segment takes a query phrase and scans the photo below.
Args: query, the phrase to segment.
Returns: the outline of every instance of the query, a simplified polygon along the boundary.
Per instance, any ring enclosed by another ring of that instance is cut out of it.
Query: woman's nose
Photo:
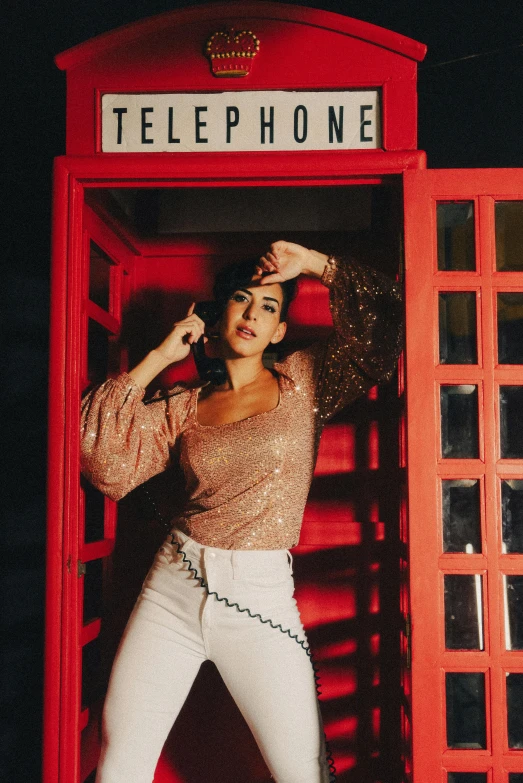
[[[254,302],[251,301],[247,306],[244,312],[244,317],[251,320],[256,320],[256,315]]]

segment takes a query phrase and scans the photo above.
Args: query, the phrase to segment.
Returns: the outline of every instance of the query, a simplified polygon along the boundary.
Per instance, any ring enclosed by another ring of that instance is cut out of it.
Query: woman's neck
[[[230,390],[237,391],[257,381],[264,373],[269,372],[264,366],[259,355],[251,357],[245,357],[225,360],[228,378],[226,382],[218,388],[224,391]]]

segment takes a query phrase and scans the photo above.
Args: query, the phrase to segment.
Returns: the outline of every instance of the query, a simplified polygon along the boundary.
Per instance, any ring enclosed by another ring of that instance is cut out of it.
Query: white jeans
[[[165,543],[157,554],[128,623],[114,663],[104,709],[102,751],[95,783],[150,783],[165,740],[184,703],[203,660],[213,661],[251,730],[270,770],[277,783],[329,783],[323,732],[311,662],[305,650],[290,636],[206,593],[172,543]],[[175,534],[185,554],[213,591],[295,633],[300,640],[306,641],[295,600],[291,555],[285,550],[225,550],[201,545],[181,533]]]

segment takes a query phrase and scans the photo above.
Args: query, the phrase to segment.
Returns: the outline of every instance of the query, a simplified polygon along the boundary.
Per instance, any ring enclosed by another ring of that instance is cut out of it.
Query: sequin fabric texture
[[[322,427],[332,415],[378,382],[391,377],[401,348],[402,306],[399,285],[374,270],[340,257],[328,283],[334,329],[328,339],[291,354],[273,367],[278,376],[280,394],[277,408],[243,420],[214,427],[200,425],[197,420],[198,389],[179,384],[164,398],[147,405],[142,402],[145,392],[126,372],[94,389],[83,399],[81,433],[82,472],[100,490],[115,500],[168,467],[175,442],[179,439],[181,464],[187,484],[188,502],[183,510],[173,510],[173,526],[181,526],[200,544],[228,549],[287,549],[298,543],[303,514],[312,478]]]

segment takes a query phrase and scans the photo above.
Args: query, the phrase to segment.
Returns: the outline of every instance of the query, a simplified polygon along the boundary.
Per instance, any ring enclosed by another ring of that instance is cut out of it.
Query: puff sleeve
[[[183,430],[189,416],[191,393],[184,387],[151,404],[143,404],[144,391],[128,374],[124,373],[114,379],[110,379],[89,392],[82,401],[80,443],[82,472],[93,485],[113,500],[118,500],[137,486],[166,469],[169,464],[171,450],[178,436]]]
[[[349,258],[337,258],[335,273],[327,284],[330,290],[330,305],[334,329],[327,340],[315,343],[305,350],[296,351],[279,365],[292,379],[309,387],[319,419],[323,422],[377,383],[388,380],[393,374],[402,346],[402,332],[403,310],[400,284],[377,271]]]

